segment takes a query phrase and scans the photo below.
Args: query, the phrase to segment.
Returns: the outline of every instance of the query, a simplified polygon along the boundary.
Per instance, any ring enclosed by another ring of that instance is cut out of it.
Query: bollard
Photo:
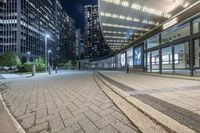
[[[36,65],[34,63],[32,66],[32,76],[35,76],[36,70]]]
[[[127,64],[127,70],[126,71],[128,75],[129,72],[129,64]]]
[[[52,69],[50,65],[49,67],[49,75],[53,74],[52,73]]]
[[[58,73],[58,67],[56,65],[56,69],[55,72]]]

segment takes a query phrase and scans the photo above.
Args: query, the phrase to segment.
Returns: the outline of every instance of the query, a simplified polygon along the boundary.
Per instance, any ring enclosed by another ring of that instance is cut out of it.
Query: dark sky
[[[84,5],[93,4],[91,5],[97,4],[97,0],[61,0],[61,3],[64,9],[66,10],[70,17],[74,18],[75,20],[76,25],[76,29],[81,28],[82,32],[84,31],[84,7],[83,7]]]

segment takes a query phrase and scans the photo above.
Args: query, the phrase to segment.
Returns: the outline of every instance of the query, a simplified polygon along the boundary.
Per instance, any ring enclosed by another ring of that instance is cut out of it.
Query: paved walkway
[[[138,131],[131,123],[123,114],[111,101],[102,91],[98,86],[94,80],[92,72],[70,72],[63,74],[49,76],[31,77],[32,78],[14,79],[6,80],[8,88],[2,92],[4,98],[11,112],[18,121],[27,132],[37,132],[44,133],[48,132],[55,133],[53,132],[64,133],[97,133],[112,133],[116,132],[127,133],[134,133]]]
[[[124,72],[116,72],[102,71],[100,72],[107,77],[104,78],[108,77],[107,80],[109,80],[115,85],[122,89],[122,90],[136,98],[149,105],[155,109],[167,115],[185,125],[188,126],[197,131],[200,132],[200,106],[199,102],[200,98],[200,82],[198,81],[179,79],[160,77],[151,76],[147,75],[131,74],[127,74]]]
[[[16,129],[14,125],[9,117],[7,113],[4,109],[3,105],[0,101],[0,133],[17,133]]]

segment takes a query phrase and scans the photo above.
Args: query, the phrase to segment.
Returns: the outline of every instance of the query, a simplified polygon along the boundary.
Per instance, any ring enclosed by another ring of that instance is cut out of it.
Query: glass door
[[[195,75],[200,75],[200,39],[196,39],[194,42],[195,52],[195,59],[194,72]]]

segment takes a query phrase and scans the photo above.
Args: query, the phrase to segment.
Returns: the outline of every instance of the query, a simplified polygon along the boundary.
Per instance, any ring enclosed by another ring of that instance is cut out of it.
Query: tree
[[[18,56],[13,52],[9,52],[11,51],[8,52],[3,54],[0,58],[1,62],[0,60],[0,65],[3,66],[11,67],[12,66],[17,66],[21,64],[21,62]]]

